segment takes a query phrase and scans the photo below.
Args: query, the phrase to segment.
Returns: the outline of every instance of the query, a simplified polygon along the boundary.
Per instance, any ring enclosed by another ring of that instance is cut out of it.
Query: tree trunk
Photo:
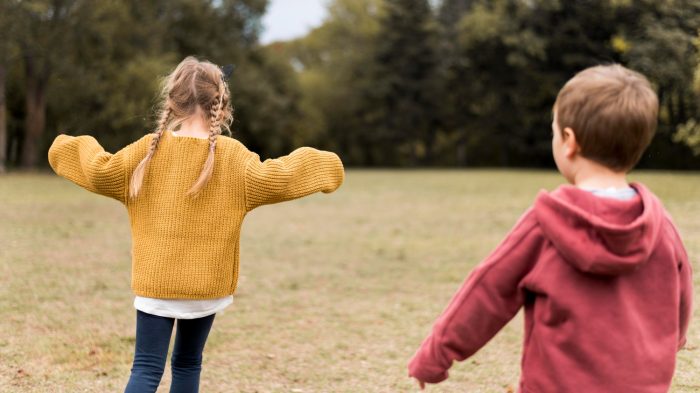
[[[46,72],[38,72],[34,59],[30,56],[26,56],[26,108],[25,131],[21,162],[23,168],[29,168],[36,167],[38,163],[40,143],[45,128],[46,112]]]
[[[6,85],[5,80],[6,70],[4,65],[0,64],[0,173],[6,173],[7,151],[7,121],[6,98],[5,91]]]
[[[461,167],[465,167],[468,165],[467,148],[467,139],[468,139],[466,130],[463,129],[459,131],[458,130],[459,136],[456,143],[456,161],[457,165]]]

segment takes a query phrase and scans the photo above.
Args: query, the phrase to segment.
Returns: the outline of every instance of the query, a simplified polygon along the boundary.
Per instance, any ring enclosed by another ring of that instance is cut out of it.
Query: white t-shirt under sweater
[[[150,314],[165,317],[180,319],[192,319],[201,318],[221,311],[233,302],[233,295],[221,298],[202,300],[172,299],[160,299],[136,296],[134,302],[134,307],[138,310]],[[179,137],[176,133],[172,132],[172,135]]]
[[[216,299],[200,300],[172,299],[159,299],[137,296],[134,301],[134,307],[138,310],[148,314],[177,319],[192,319],[201,318],[221,311],[233,302],[233,295],[225,297]]]

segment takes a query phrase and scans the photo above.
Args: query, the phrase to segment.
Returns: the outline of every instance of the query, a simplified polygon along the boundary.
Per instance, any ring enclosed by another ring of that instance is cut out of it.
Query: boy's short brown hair
[[[617,171],[628,171],[634,167],[653,138],[657,126],[658,106],[658,99],[649,82],[643,75],[617,64],[591,67],[580,72],[566,83],[559,93],[555,105],[558,125],[562,131],[567,127],[573,130],[581,150],[581,155]]]

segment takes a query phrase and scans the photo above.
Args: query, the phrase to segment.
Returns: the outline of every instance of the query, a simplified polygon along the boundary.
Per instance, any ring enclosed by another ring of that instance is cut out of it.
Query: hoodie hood
[[[573,186],[563,186],[550,193],[543,191],[539,193],[534,206],[535,214],[544,234],[552,243],[566,261],[578,270],[588,273],[613,276],[627,273],[635,270],[648,260],[658,239],[664,213],[660,202],[645,186],[634,182],[631,185],[639,194],[630,200],[620,200],[596,196],[589,192]]]

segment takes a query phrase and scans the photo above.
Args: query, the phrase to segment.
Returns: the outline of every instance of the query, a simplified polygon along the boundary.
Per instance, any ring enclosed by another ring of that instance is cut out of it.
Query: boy
[[[486,344],[521,308],[525,307],[525,335],[519,391],[523,393],[574,392],[668,392],[674,372],[676,352],[684,345],[691,309],[691,268],[679,235],[659,200],[643,184],[626,182],[626,173],[633,168],[652,139],[657,124],[658,100],[645,77],[618,65],[590,67],[576,75],[559,92],[554,108],[552,150],[557,167],[570,184],[550,193],[540,192],[533,206],[521,218],[500,246],[473,271],[447,307],[409,364],[409,375],[417,379],[421,388],[427,383],[439,383],[448,377],[447,370],[455,360],[462,361]]]

